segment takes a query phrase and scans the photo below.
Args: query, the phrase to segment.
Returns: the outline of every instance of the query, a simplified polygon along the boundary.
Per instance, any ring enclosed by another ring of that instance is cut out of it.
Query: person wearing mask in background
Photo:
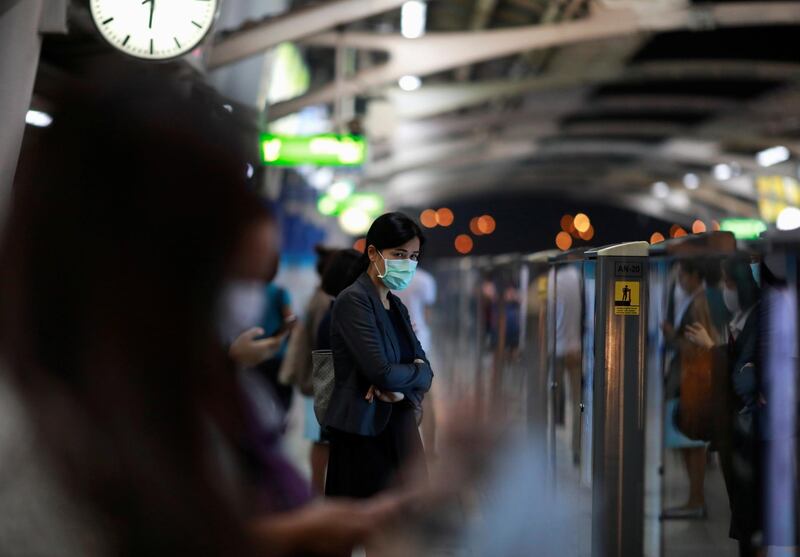
[[[665,387],[665,447],[679,450],[689,481],[689,496],[687,502],[679,507],[664,509],[662,519],[704,519],[707,515],[704,487],[706,464],[706,440],[710,437],[699,429],[709,426],[713,400],[707,397],[710,393],[712,368],[710,352],[698,347],[687,339],[688,326],[700,322],[716,339],[720,336],[714,327],[706,292],[702,262],[688,259],[679,261],[677,274],[667,312],[667,320],[662,325],[667,351]]]
[[[435,359],[431,352],[431,317],[433,306],[436,302],[437,286],[434,277],[424,269],[418,267],[409,287],[396,293],[396,294],[408,309],[413,329],[429,359]],[[435,410],[435,391],[432,387],[423,403],[425,419],[422,424],[422,437],[427,456],[432,456],[435,452],[436,415]]]
[[[379,493],[401,479],[398,474],[405,464],[424,455],[418,427],[424,395],[430,388],[433,376],[430,365],[414,332],[405,305],[390,291],[405,289],[411,282],[424,241],[421,229],[414,221],[401,213],[387,213],[375,220],[366,237],[366,249],[357,269],[360,274],[353,284],[339,294],[334,305],[331,323],[331,342],[335,371],[335,384],[323,424],[332,437],[325,495],[363,498]]]
[[[740,557],[753,557],[759,554],[759,535],[762,530],[761,509],[761,459],[758,427],[761,410],[766,403],[762,394],[759,367],[759,310],[760,290],[747,261],[732,259],[723,262],[723,296],[726,306],[733,316],[728,328],[727,341],[719,344],[702,324],[697,323],[687,326],[686,337],[695,344],[714,351],[715,362],[721,362],[714,367],[723,371],[719,377],[714,377],[717,387],[717,401],[712,448],[718,450],[731,510],[730,538],[738,540]]]
[[[345,555],[399,511],[400,496],[357,502],[329,502],[307,505],[284,490],[294,476],[273,448],[275,439],[258,433],[252,399],[248,399],[218,334],[219,317],[225,312],[225,284],[270,275],[278,256],[266,234],[271,222],[257,198],[245,188],[245,160],[235,148],[236,140],[226,114],[210,114],[218,100],[187,97],[165,79],[116,82],[105,75],[79,95],[60,95],[53,124],[31,139],[24,151],[0,246],[0,484],[0,553],[4,555],[58,555],[62,557],[169,555]],[[120,174],[118,166],[134,153],[137,161]]]
[[[320,323],[325,314],[329,311],[333,298],[323,290],[321,283],[315,291],[306,308],[302,323],[295,327],[289,341],[279,374],[280,385],[294,385],[303,396],[304,410],[304,437],[311,442],[310,460],[312,488],[315,494],[322,494],[324,490],[324,480],[328,457],[328,441],[322,438],[320,426],[314,413],[313,393],[311,380],[312,368],[312,350],[314,350]],[[316,271],[321,281],[324,272],[337,250],[316,245],[317,260]]]

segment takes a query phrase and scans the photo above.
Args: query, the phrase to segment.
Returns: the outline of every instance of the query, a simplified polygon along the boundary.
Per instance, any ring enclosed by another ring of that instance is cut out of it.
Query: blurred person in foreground
[[[363,502],[327,502],[308,505],[294,473],[275,448],[277,440],[260,422],[259,399],[248,396],[230,358],[261,357],[257,349],[230,346],[230,357],[219,337],[218,322],[226,310],[223,293],[232,281],[272,275],[278,254],[269,246],[270,217],[245,186],[245,161],[237,151],[228,126],[208,113],[215,105],[185,98],[164,83],[138,79],[68,97],[54,114],[54,122],[24,153],[0,249],[0,555],[92,556],[97,555],[346,555],[402,507],[404,496],[388,496]]]
[[[401,482],[401,470],[412,460],[420,460],[424,453],[418,429],[424,395],[431,387],[433,372],[411,324],[407,309],[391,291],[403,290],[411,283],[425,238],[418,225],[402,213],[387,213],[375,220],[366,235],[366,248],[358,267],[358,278],[336,298],[331,323],[331,345],[335,369],[335,383],[323,424],[332,436],[326,488],[326,496],[369,497]]]

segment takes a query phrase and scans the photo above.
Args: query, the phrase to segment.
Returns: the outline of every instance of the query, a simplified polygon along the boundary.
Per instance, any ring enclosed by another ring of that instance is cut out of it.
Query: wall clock
[[[150,60],[166,60],[186,54],[196,47],[208,33],[214,21],[218,5],[218,0],[91,0],[90,5],[92,17],[100,33],[111,45],[127,54],[138,58]]]

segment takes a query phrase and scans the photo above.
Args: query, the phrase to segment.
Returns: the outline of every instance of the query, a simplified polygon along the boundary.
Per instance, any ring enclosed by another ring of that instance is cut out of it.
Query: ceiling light
[[[408,92],[414,91],[420,88],[422,83],[420,77],[409,75],[407,75],[400,78],[398,82],[401,89]]]
[[[730,165],[726,164],[718,164],[713,167],[713,174],[716,179],[721,181],[730,180],[733,176],[733,169]]]
[[[756,158],[759,165],[763,167],[769,167],[789,160],[791,154],[788,148],[784,146],[776,146],[757,153]]]
[[[50,115],[44,112],[35,110],[28,110],[26,116],[26,123],[33,126],[40,127],[47,127],[52,123],[53,119]]]
[[[334,200],[338,201],[342,201],[348,198],[352,194],[354,187],[352,183],[345,181],[337,181],[329,188],[328,193]]]
[[[367,212],[357,207],[351,207],[344,211],[339,218],[339,223],[342,229],[347,233],[353,235],[359,235],[368,231],[371,224],[371,219]]]
[[[783,231],[794,230],[800,228],[800,210],[796,207],[785,207],[779,214],[776,224],[778,229]]]
[[[401,32],[404,37],[410,39],[418,38],[424,35],[426,24],[426,6],[425,2],[418,0],[409,0],[402,5],[401,14]]]
[[[690,190],[695,190],[699,188],[700,184],[700,178],[696,174],[692,173],[686,173],[683,178],[683,183],[686,188]]]
[[[666,182],[660,181],[652,184],[652,192],[655,197],[661,199],[665,199],[669,196],[670,192],[670,187]]]

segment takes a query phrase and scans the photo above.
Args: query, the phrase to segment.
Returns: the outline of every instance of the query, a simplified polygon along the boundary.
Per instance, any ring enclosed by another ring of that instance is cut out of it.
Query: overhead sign
[[[730,218],[720,220],[720,230],[727,231],[733,233],[736,239],[743,240],[758,239],[761,233],[767,230],[767,226],[765,222],[758,219],[744,218]]]
[[[325,134],[309,136],[294,136],[274,134],[261,134],[261,153],[262,161],[265,165],[278,166],[298,166],[307,165],[340,167],[345,166],[359,166],[363,164],[366,158],[366,141],[363,136],[353,135]]]
[[[782,210],[789,206],[800,206],[800,184],[795,178],[786,176],[759,176],[756,180],[758,199],[759,212],[762,219],[767,222],[771,223],[775,223]]]
[[[615,281],[614,304],[614,315],[635,316],[640,315],[640,281]]]

